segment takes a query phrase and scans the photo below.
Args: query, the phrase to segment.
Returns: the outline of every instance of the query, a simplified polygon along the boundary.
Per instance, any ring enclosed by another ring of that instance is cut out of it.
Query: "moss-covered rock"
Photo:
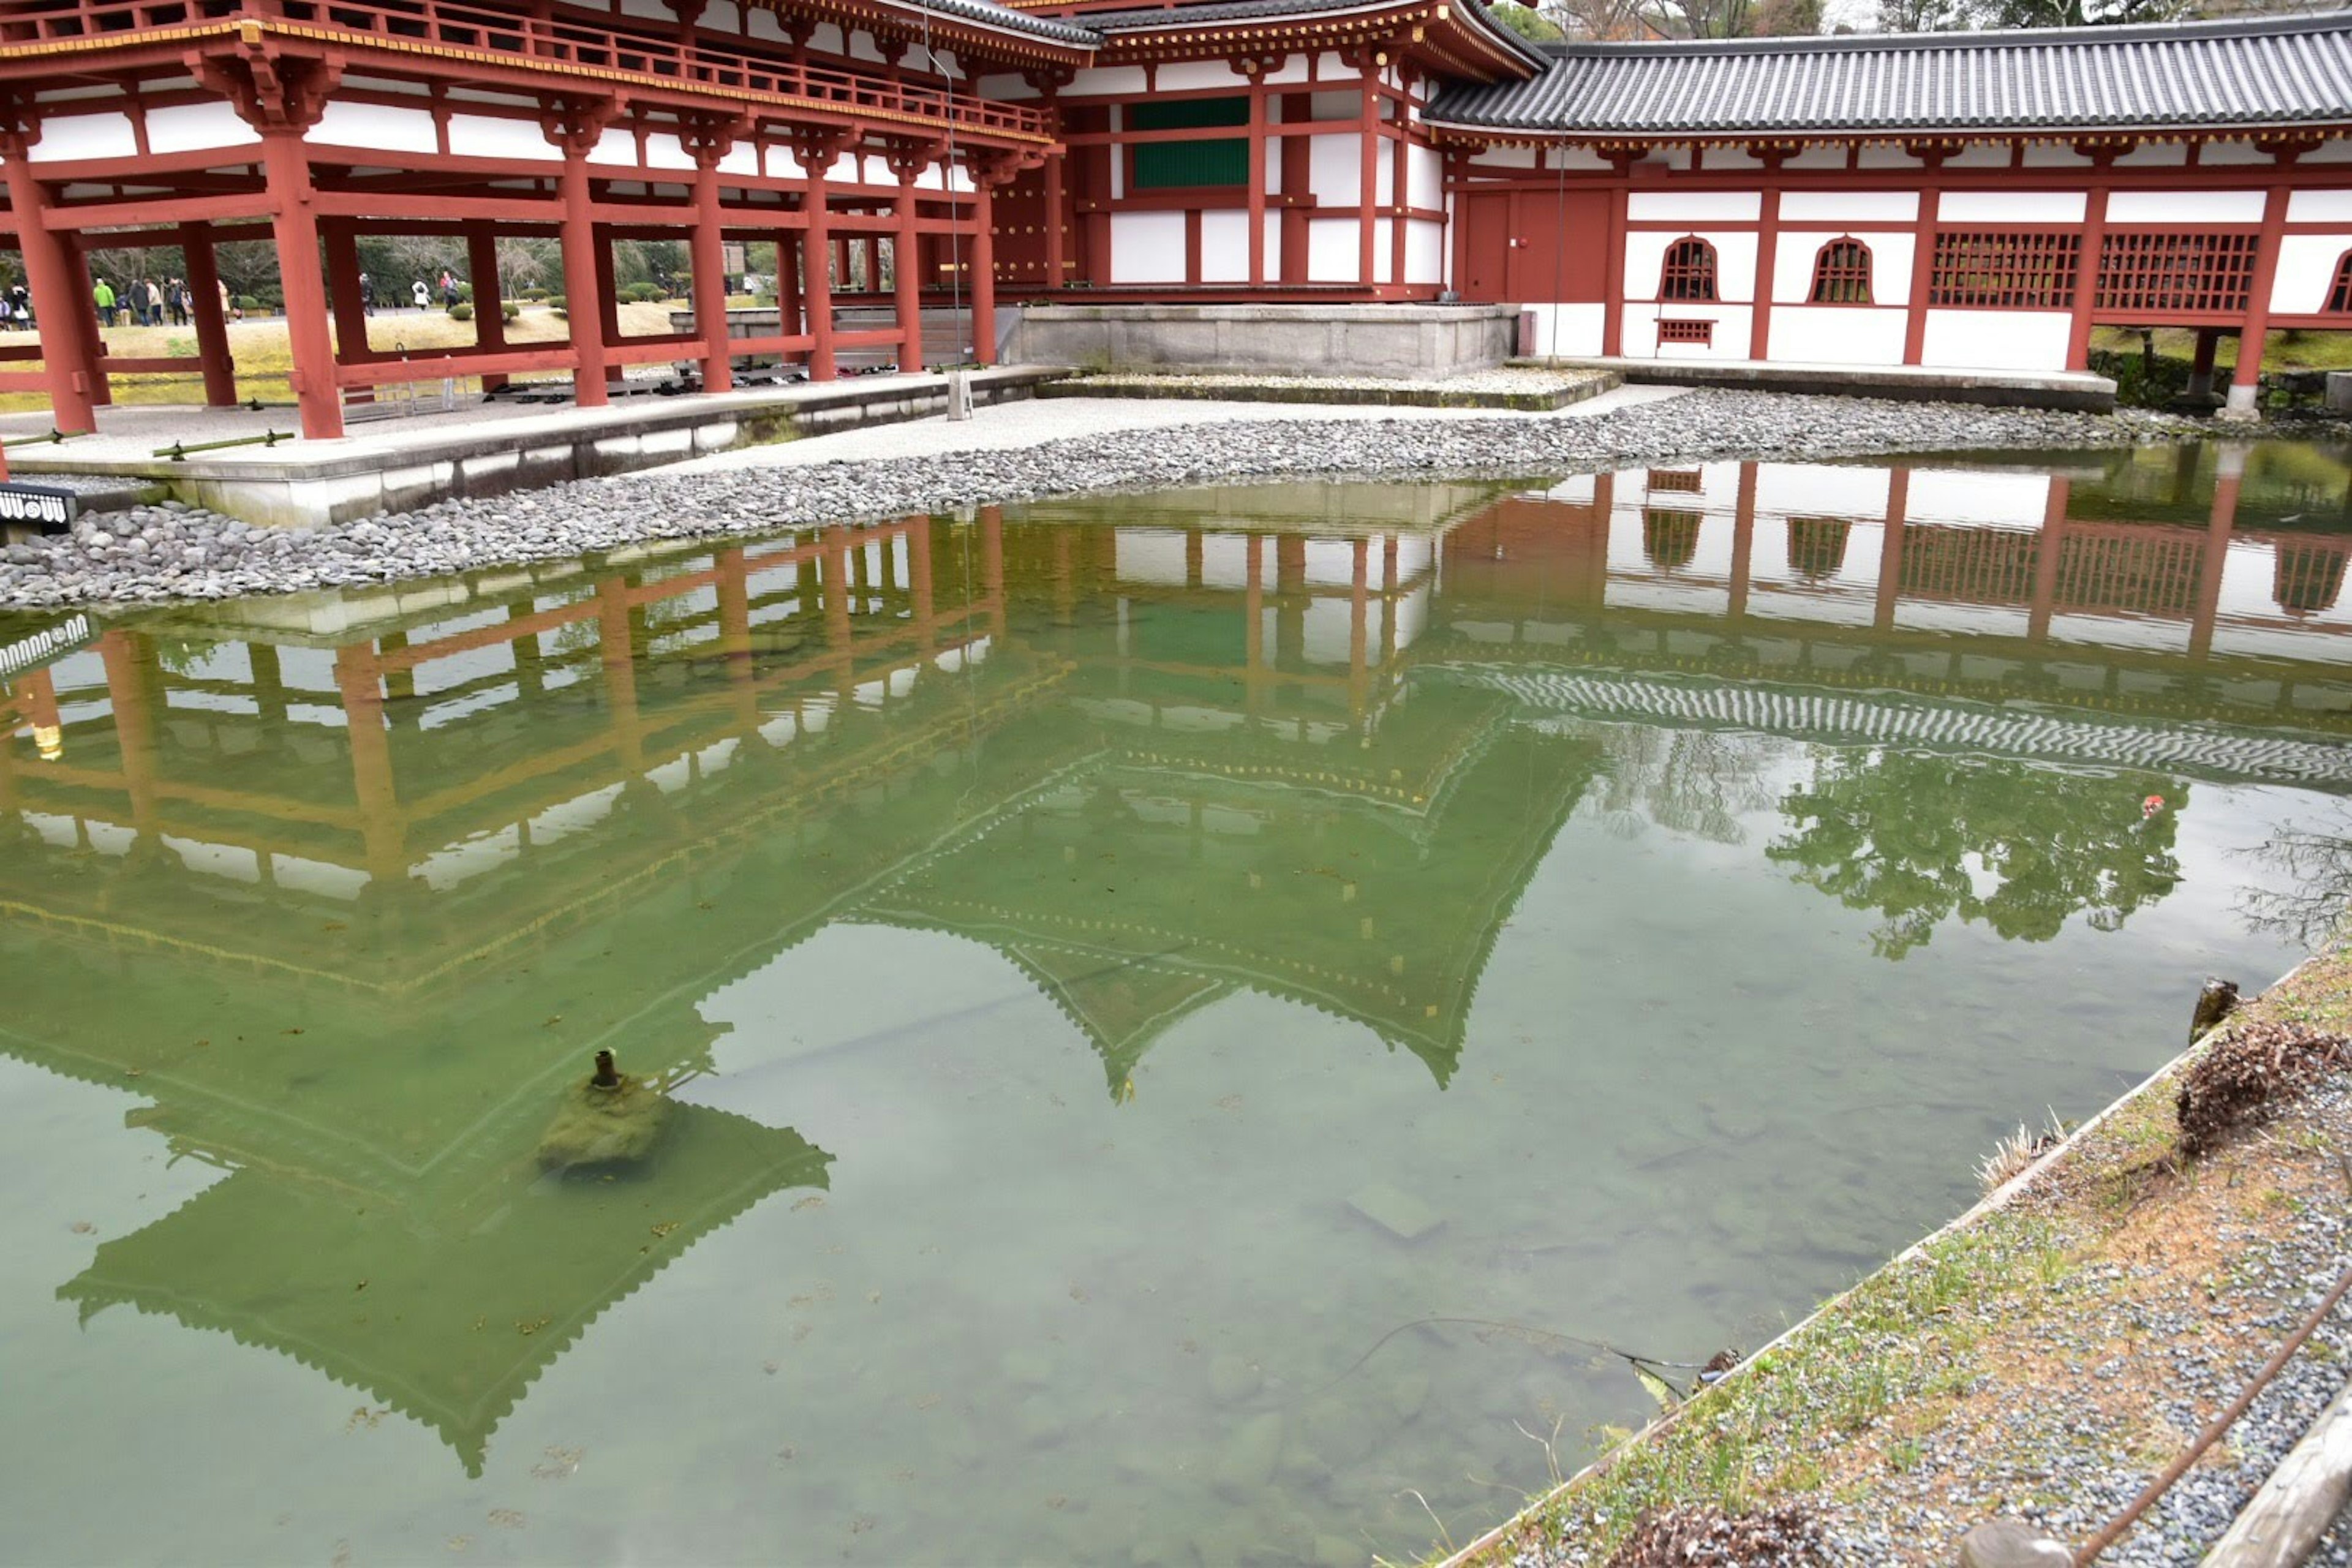
[[[582,1168],[635,1163],[651,1155],[666,1123],[668,1102],[664,1095],[631,1076],[614,1073],[609,1086],[590,1079],[572,1087],[540,1140],[538,1156],[541,1169],[561,1173]]]

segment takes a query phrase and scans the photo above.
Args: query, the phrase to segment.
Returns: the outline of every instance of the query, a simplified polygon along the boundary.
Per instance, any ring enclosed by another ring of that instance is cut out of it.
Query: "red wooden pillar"
[[[1771,152],[1765,156],[1767,184],[1761,195],[1748,358],[1760,361],[1769,358],[1769,323],[1776,269],[1780,197],[1780,154]]]
[[[693,185],[695,221],[690,241],[693,300],[698,331],[703,343],[703,390],[715,393],[732,390],[732,377],[718,165],[730,145],[730,139],[714,134],[698,140],[693,151],[698,167]]]
[[[1359,282],[1366,291],[1375,288],[1375,231],[1379,160],[1380,105],[1379,57],[1368,49],[1359,58],[1358,68],[1361,74],[1361,108],[1360,121],[1360,186],[1358,203],[1359,234]]]
[[[1247,135],[1247,218],[1248,282],[1255,289],[1265,282],[1264,260],[1267,205],[1267,122],[1268,93],[1264,82],[1267,62],[1253,60],[1241,65],[1249,81]]]
[[[2196,333],[2192,367],[2186,391],[2192,398],[2210,395],[2220,334],[2219,330],[2200,329]]]
[[[1630,190],[1626,178],[1629,162],[1622,157],[1616,161],[1617,179],[1611,188],[1607,231],[1607,251],[1604,260],[1604,308],[1602,353],[1607,356],[1617,356],[1622,353],[1622,331],[1626,292],[1624,264]]]
[[[495,233],[488,224],[477,223],[467,226],[467,266],[475,311],[477,345],[485,352],[495,353],[507,347],[501,284],[499,272]],[[480,382],[485,392],[499,390],[509,383],[504,374],[484,374]]]
[[[2232,381],[2224,413],[2235,418],[2251,418],[2256,416],[2259,377],[2265,349],[2269,318],[2289,194],[2285,184],[2274,184],[2268,191],[2244,326],[2242,331]],[[2229,480],[2234,510],[2235,477]]]
[[[220,304],[221,292],[210,226],[194,223],[183,228],[182,240],[194,322],[208,407],[234,406],[238,400],[233,354],[227,340],[227,327]]]
[[[2065,368],[2070,371],[2086,371],[2088,344],[2103,255],[2109,191],[2103,184],[2091,189],[2087,196]]]
[[[602,244],[593,222],[586,154],[595,137],[566,145],[560,187],[564,210],[560,242],[564,278],[570,342],[575,358],[575,405],[602,406],[610,401],[597,255]]]
[[[1390,284],[1400,290],[1406,281],[1407,247],[1410,226],[1407,214],[1410,205],[1409,142],[1404,133],[1403,107],[1400,105],[1399,133],[1391,140],[1391,248]]]
[[[1312,186],[1311,142],[1307,134],[1276,135],[1282,163],[1285,204],[1280,219],[1281,239],[1279,279],[1294,283],[1307,281],[1308,271],[1310,207],[1300,204]],[[1304,93],[1282,94],[1281,126],[1301,126],[1312,120],[1312,95]]]
[[[336,439],[344,435],[340,387],[329,325],[328,299],[320,258],[319,226],[312,201],[314,193],[300,129],[277,126],[262,132],[263,163],[269,192],[277,208],[271,223],[278,253],[292,362],[291,379],[306,438]]]
[[[1916,365],[1923,363],[1925,329],[1927,318],[1939,214],[1939,190],[1931,184],[1922,193],[1916,227],[1912,274],[1906,303],[1905,364]],[[1942,161],[1939,155],[1927,158],[1927,179],[1934,179]]]
[[[774,240],[777,249],[777,292],[780,332],[786,336],[798,335],[803,330],[802,272],[800,250],[803,236],[801,230],[779,230]]]
[[[0,142],[11,205],[40,341],[55,428],[73,435],[94,431],[92,384],[97,373],[95,326],[89,295],[78,285],[82,273],[66,243],[41,222],[47,205],[47,195],[26,159],[33,136],[11,133]]]
[[[331,309],[335,330],[335,349],[337,363],[361,363],[371,358],[364,308],[358,284],[359,265],[354,234],[347,223],[330,219],[320,226],[325,245]],[[373,401],[372,388],[353,388],[353,401]]]
[[[1044,168],[1046,284],[1048,289],[1060,289],[1067,281],[1065,177],[1066,154],[1059,149],[1047,155]]]
[[[983,158],[975,160],[972,169],[974,188],[971,300],[972,353],[975,363],[985,367],[997,363],[994,264],[994,190],[1012,181],[1016,164],[1010,158]]]
[[[918,179],[934,160],[935,150],[928,145],[895,148],[887,162],[900,186],[896,201],[897,227],[892,241],[894,314],[900,339],[899,369],[903,372],[920,372],[924,367],[921,317]]]
[[[806,180],[802,206],[805,222],[800,280],[805,304],[812,343],[808,360],[811,381],[830,381],[837,375],[834,342],[833,279],[834,247],[830,226],[828,183],[830,169],[847,143],[845,132],[812,131],[791,141],[790,148]]]

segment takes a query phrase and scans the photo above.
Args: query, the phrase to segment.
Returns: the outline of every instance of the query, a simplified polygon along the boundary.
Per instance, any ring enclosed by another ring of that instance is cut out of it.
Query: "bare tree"
[[[1605,41],[1633,41],[1654,36],[1655,31],[1645,16],[1642,0],[1549,0],[1541,8],[1543,15],[1570,37]]]

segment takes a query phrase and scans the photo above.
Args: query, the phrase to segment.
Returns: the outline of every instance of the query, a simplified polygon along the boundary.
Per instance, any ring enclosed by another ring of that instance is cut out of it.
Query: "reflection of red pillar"
[[[1055,616],[1056,626],[1066,627],[1074,623],[1076,599],[1072,532],[1066,525],[1055,529],[1054,535],[1054,560]]]
[[[1352,552],[1349,687],[1351,713],[1360,722],[1365,710],[1368,682],[1368,632],[1369,541],[1360,538],[1353,542]]]
[[[155,716],[149,680],[152,666],[152,651],[132,634],[116,629],[101,635],[98,644],[105,669],[110,707],[133,827],[142,834],[157,827],[158,772],[154,731]]]
[[[1259,710],[1262,675],[1265,664],[1263,626],[1264,597],[1262,537],[1253,534],[1246,537],[1245,637],[1244,697],[1246,711],[1254,717]]]
[[[1381,664],[1384,670],[1392,666],[1397,650],[1399,632],[1399,542],[1393,534],[1384,537],[1382,557],[1382,591],[1383,613],[1381,649]]]
[[[389,884],[406,878],[405,829],[396,793],[376,649],[373,644],[354,644],[336,650],[335,675],[345,713],[356,801],[368,868],[373,879]]]
[[[933,574],[931,523],[928,517],[917,517],[908,527],[911,605],[918,646],[926,658],[935,651],[938,642]]]
[[[2065,522],[2072,481],[2054,475],[2049,480],[2044,519],[2038,541],[2028,633],[2029,641],[2040,642],[2047,638],[2054,609],[2065,542]]]
[[[852,692],[855,685],[850,596],[850,569],[847,529],[836,526],[824,531],[821,591],[824,603],[828,637],[839,667],[838,688],[845,698]]]
[[[2192,658],[2201,661],[2210,656],[2216,625],[2222,581],[2240,497],[2242,455],[2225,447],[2221,456],[2210,517],[2208,535],[2202,546],[2198,598],[2193,618],[2189,651]]]
[[[79,285],[82,274],[60,237],[43,226],[41,216],[47,206],[47,195],[26,157],[26,140],[10,137],[0,148],[22,258],[43,351],[43,362],[56,428],[68,433],[88,433],[95,429],[90,378],[94,375],[97,338],[89,295]]]
[[[740,546],[719,551],[717,559],[717,591],[721,647],[736,699],[739,722],[747,731],[756,728],[760,718],[750,632],[747,560]]]
[[[269,193],[278,208],[271,220],[280,274],[292,363],[291,378],[305,437],[333,440],[344,435],[341,396],[329,324],[327,294],[320,264],[318,229],[310,173],[300,132],[291,128],[268,130],[262,135],[263,159]]]
[[[1758,465],[1752,461],[1740,463],[1735,517],[1735,528],[1728,604],[1728,620],[1735,634],[1746,613],[1750,584],[1752,549],[1758,488]]]
[[[233,354],[228,342],[227,325],[221,310],[221,290],[209,225],[194,224],[183,229],[183,244],[192,312],[208,407],[233,406],[238,400]]]
[[[1903,537],[1906,522],[1909,468],[1897,468],[1890,471],[1888,508],[1883,528],[1874,624],[1882,633],[1893,627],[1900,584]]]
[[[1000,641],[1005,635],[1007,624],[1006,595],[1003,540],[1003,515],[1001,507],[988,506],[981,509],[983,550],[982,583],[990,602],[992,636]]]
[[[579,140],[566,149],[560,183],[563,210],[560,245],[566,295],[565,304],[571,345],[576,357],[574,401],[576,406],[604,406],[609,402],[606,351],[599,298],[598,239],[592,218],[592,197],[585,145]]]
[[[608,713],[616,754],[630,774],[644,773],[641,728],[635,682],[635,655],[625,580],[614,576],[598,584],[599,638]]]

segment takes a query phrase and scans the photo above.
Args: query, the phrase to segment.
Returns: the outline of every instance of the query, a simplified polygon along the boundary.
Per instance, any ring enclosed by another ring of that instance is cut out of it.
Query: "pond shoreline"
[[[1253,482],[1525,478],[1746,458],[1811,460],[1919,452],[2092,449],[2204,437],[2213,433],[2200,422],[2132,410],[2103,415],[1750,393],[1697,392],[1581,416],[1399,417],[1348,420],[1240,419],[1139,432],[1084,434],[1014,447],[710,472],[651,470],[301,531],[257,528],[173,502],[83,520],[65,533],[0,551],[0,610],[207,601],[429,578],[586,554],[653,542],[720,539],[1057,497]],[[1074,401],[1055,405],[1083,429],[1083,408]]]
[[[1786,1331],[1722,1381],[1611,1450],[1513,1518],[1444,1559],[1446,1568],[1601,1568],[1639,1520],[1654,1509],[1698,1505],[1737,1515],[1795,1505],[1825,1527],[1820,1563],[1948,1564],[1969,1527],[1996,1517],[2020,1518],[2071,1547],[2105,1525],[2241,1387],[2342,1268],[2347,1233],[2336,1151],[2352,1145],[2352,1081],[2338,1074],[2304,1100],[2181,1171],[2169,1168],[2179,1076],[2219,1036],[2209,1036],[2084,1123],[2029,1169]],[[2352,1312],[2338,1310],[2205,1461],[2186,1474],[2102,1560],[2120,1564],[2197,1563],[2346,1382]],[[2221,1030],[2274,1019],[2352,1030],[2352,949],[2340,943],[2297,966]],[[2311,1562],[2352,1563],[2352,1540],[2339,1524]]]

